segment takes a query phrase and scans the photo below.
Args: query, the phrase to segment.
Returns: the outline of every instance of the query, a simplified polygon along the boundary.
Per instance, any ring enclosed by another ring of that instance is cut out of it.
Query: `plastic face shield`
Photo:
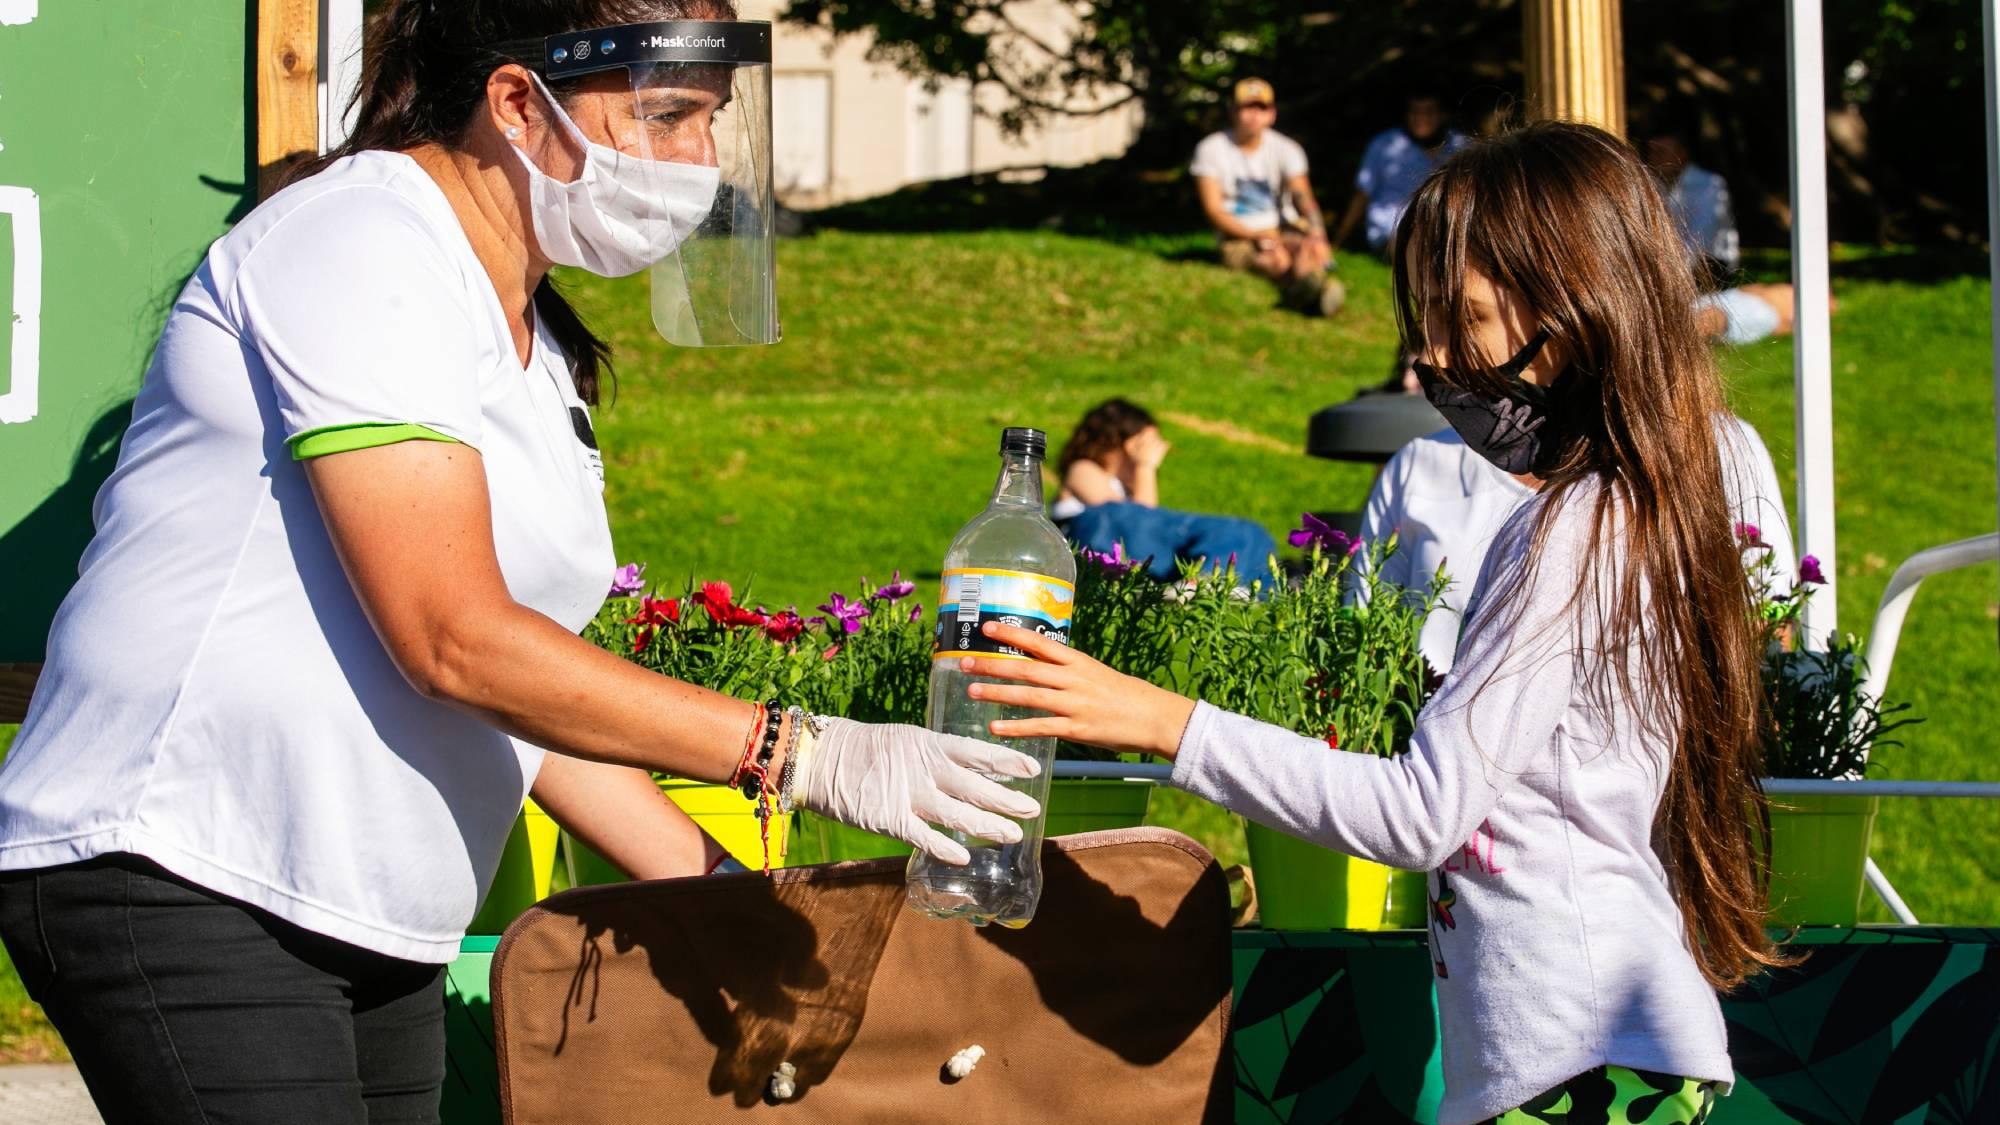
[[[771,151],[771,24],[751,21],[670,21],[617,26],[552,36],[544,41],[543,75],[552,84],[617,70],[629,77],[630,112],[612,106],[602,123],[617,149],[644,160],[640,189],[677,216],[673,249],[650,266],[652,321],[663,339],[682,347],[772,344],[781,338],[775,287],[775,208]],[[684,205],[696,169],[714,169],[718,181],[712,202],[698,220]]]

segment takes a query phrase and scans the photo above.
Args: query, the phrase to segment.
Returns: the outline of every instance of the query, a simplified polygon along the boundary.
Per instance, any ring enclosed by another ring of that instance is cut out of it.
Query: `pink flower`
[[[1807,555],[1800,560],[1799,576],[1802,584],[1811,585],[1817,585],[1824,584],[1826,580],[1819,561],[1815,556]]]
[[[817,607],[828,615],[827,620],[829,628],[839,628],[843,633],[852,634],[862,629],[861,621],[872,614],[864,601],[848,601],[842,593],[835,592],[830,595],[830,603]]]
[[[913,623],[920,621],[923,617],[924,609],[923,605],[919,602],[914,604],[911,609],[908,620]]]
[[[1761,536],[1761,530],[1757,525],[1746,522],[1737,522],[1734,526],[1734,532],[1739,544],[1746,548],[1764,546]]]
[[[608,596],[619,597],[626,597],[638,594],[644,589],[643,574],[645,566],[639,563],[629,563],[618,568],[614,573]]]
[[[876,589],[867,595],[868,600],[877,600],[892,603],[913,594],[916,588],[915,583],[901,580],[900,569],[896,569],[893,582]]]
[[[1303,513],[1301,519],[1302,526],[1289,534],[1288,541],[1295,548],[1316,548],[1328,554],[1354,554],[1361,544],[1359,539],[1331,526],[1311,513]]]
[[[1126,557],[1122,542],[1115,542],[1111,552],[1101,552],[1087,547],[1082,549],[1080,554],[1084,561],[1097,565],[1104,572],[1115,576],[1123,573],[1138,564]]]

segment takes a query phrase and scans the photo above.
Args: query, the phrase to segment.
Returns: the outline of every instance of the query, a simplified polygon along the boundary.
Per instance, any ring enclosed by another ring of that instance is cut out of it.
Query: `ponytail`
[[[629,23],[692,18],[734,18],[733,0],[391,0],[366,28],[361,81],[346,109],[356,124],[342,145],[320,157],[294,165],[281,179],[279,187],[316,174],[342,158],[371,150],[404,151],[430,143],[456,150],[482,101],[492,70],[511,63],[539,71],[543,60],[518,53],[518,44],[573,30]],[[586,403],[597,405],[601,383],[611,382],[611,347],[588,327],[553,282],[545,277],[532,296],[536,314],[569,359],[576,392]]]

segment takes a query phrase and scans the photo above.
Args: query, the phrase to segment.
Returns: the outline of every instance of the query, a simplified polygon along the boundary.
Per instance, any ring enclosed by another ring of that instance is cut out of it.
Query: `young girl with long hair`
[[[1470,445],[1505,469],[1543,479],[1498,536],[1473,591],[1455,668],[1419,717],[1408,753],[1392,758],[1328,752],[1322,742],[1183,699],[1016,629],[993,632],[1041,661],[968,660],[968,670],[1001,681],[974,685],[977,697],[1040,709],[1048,715],[993,724],[998,737],[1050,736],[1173,759],[1173,783],[1271,826],[1370,860],[1430,872],[1430,930],[1447,1079],[1441,1124],[1538,1119],[1553,1110],[1618,1121],[1700,1121],[1733,1074],[1716,993],[1783,959],[1763,930],[1763,863],[1752,834],[1766,807],[1758,784],[1759,692],[1751,591],[1733,538],[1714,420],[1725,409],[1710,355],[1694,321],[1695,284],[1668,211],[1637,154],[1616,138],[1586,125],[1542,124],[1475,145],[1444,163],[1415,196],[1400,228],[1393,261],[1400,322],[1428,396]]]

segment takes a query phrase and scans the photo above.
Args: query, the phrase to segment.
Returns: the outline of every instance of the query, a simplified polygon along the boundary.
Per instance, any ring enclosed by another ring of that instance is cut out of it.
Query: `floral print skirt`
[[[1517,1108],[1490,1119],[1487,1125],[1707,1125],[1719,1087],[1713,1082],[1615,1066],[1601,1066],[1574,1077]]]

